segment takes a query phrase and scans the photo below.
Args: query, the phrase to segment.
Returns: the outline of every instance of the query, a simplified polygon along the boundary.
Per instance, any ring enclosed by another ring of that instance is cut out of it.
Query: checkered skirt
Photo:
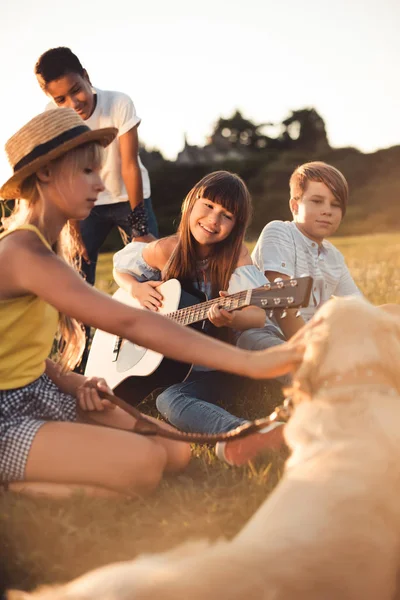
[[[5,482],[20,480],[24,479],[26,463],[33,439],[40,427],[48,421],[76,421],[76,402],[73,397],[62,392],[44,373],[42,376],[30,384],[21,388],[0,391],[0,481]]]

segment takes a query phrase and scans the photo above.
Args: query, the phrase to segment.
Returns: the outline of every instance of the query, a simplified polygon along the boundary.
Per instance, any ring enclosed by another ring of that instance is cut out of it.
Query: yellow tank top
[[[43,374],[45,369],[45,360],[49,355],[57,328],[59,316],[55,308],[38,297],[33,295],[27,295],[0,301],[0,390],[6,390],[24,386],[32,382]],[[36,233],[46,247],[52,249],[40,231],[34,225],[24,225],[0,234],[0,240],[18,230],[30,230]]]

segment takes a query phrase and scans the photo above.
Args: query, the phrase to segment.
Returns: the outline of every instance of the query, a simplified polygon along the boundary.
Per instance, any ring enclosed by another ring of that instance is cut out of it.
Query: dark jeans
[[[179,429],[186,432],[213,433],[227,432],[243,424],[246,420],[233,415],[220,406],[237,394],[249,383],[247,379],[236,375],[214,371],[192,371],[186,381],[171,386],[162,392],[157,398],[157,407],[161,414],[173,425]]]
[[[117,227],[124,231],[129,241],[132,241],[132,229],[128,221],[131,210],[130,203],[127,201],[114,204],[95,206],[88,217],[80,222],[80,229],[83,241],[87,251],[90,263],[82,260],[82,271],[88,283],[94,286],[96,269],[99,251],[106,238],[113,227]],[[151,198],[146,198],[144,202],[148,218],[149,232],[158,237],[158,228],[156,218],[152,206]],[[88,345],[88,341],[90,334],[90,327],[85,325],[86,339],[86,343],[81,362],[75,370],[80,373],[84,373],[89,350]]]
[[[80,223],[80,231],[89,257],[90,263],[82,261],[82,270],[86,278],[87,282],[93,285],[95,280],[95,274],[99,251],[101,247],[111,230],[115,227],[117,227],[124,231],[130,242],[132,238],[132,232],[128,220],[131,210],[130,203],[127,201],[114,204],[100,205],[93,208],[89,216]],[[149,232],[158,237],[158,228],[156,219],[152,207],[151,198],[146,198],[144,202],[148,218]]]

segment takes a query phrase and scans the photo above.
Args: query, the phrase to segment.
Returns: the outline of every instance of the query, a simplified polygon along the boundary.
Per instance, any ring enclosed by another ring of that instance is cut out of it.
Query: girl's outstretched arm
[[[256,378],[265,378],[274,377],[290,371],[301,361],[304,350],[303,345],[286,345],[260,352],[244,351],[206,336],[187,327],[183,327],[153,312],[131,308],[94,289],[63,261],[47,249],[35,235],[27,231],[20,231],[9,237],[7,256],[8,263],[7,272],[11,274],[12,281],[8,284],[13,288],[15,296],[30,293],[37,295],[63,313],[89,325],[109,332],[156,351],[170,358]]]

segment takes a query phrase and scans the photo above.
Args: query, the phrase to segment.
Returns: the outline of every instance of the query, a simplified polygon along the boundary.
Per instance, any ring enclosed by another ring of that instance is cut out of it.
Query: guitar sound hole
[[[121,345],[121,346],[116,363],[116,368],[117,372],[122,373],[127,371],[135,366],[143,357],[147,351],[147,349],[136,344],[134,344],[126,340],[124,340]]]

